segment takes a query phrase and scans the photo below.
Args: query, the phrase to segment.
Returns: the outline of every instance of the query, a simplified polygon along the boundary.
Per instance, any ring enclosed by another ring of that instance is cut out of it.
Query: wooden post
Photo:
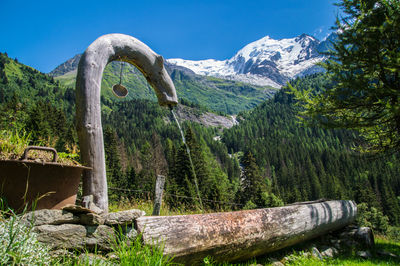
[[[165,181],[165,176],[161,175],[157,175],[156,185],[155,190],[155,197],[153,211],[152,215],[155,216],[161,215],[160,214],[160,208],[161,210],[163,192]]]
[[[142,216],[136,220],[138,231],[143,237],[144,243],[151,245],[162,245],[164,249],[164,254],[174,256],[174,261],[188,265],[195,265],[200,263],[204,257],[209,256],[219,262],[225,262],[243,260],[270,252],[313,238],[344,227],[355,220],[357,212],[356,204],[351,201],[337,200],[317,203],[262,209],[232,212],[191,215],[169,216]]]
[[[103,72],[107,64],[113,61],[118,60],[129,63],[137,67],[145,77],[155,91],[160,105],[177,105],[177,98],[175,88],[164,66],[162,56],[158,55],[142,42],[131,36],[120,34],[109,34],[100,37],[96,40],[86,49],[79,62],[76,81],[76,109],[77,129],[81,154],[82,163],[93,169],[85,171],[83,178],[83,195],[93,195],[94,204],[101,208],[104,212],[108,212],[108,201],[103,136],[101,120],[100,91]]]

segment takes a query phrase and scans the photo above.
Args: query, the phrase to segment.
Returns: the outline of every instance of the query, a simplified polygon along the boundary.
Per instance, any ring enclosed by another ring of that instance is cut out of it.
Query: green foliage
[[[72,90],[61,86],[50,77],[34,69],[16,62],[16,61],[9,58],[4,54],[0,54],[0,87],[0,130],[4,130],[14,132],[30,132],[30,136],[31,144],[44,144],[54,146],[60,151],[67,151],[67,146],[73,145],[76,141],[76,135],[72,121],[72,110],[75,99]]]
[[[0,197],[0,233],[1,237],[0,242],[0,265],[51,265],[56,262],[48,254],[50,250],[48,247],[38,242],[36,234],[32,230],[32,226],[21,222],[21,217],[14,214],[4,207],[2,199]]]
[[[5,130],[0,130],[0,159],[17,159],[22,155],[24,150],[28,145],[30,142],[30,138],[31,138],[30,134],[29,134],[24,131],[22,133],[9,131]]]
[[[259,208],[258,207],[257,205],[250,200],[248,201],[247,201],[245,205],[243,207],[244,210],[255,209]]]
[[[180,99],[185,99],[191,103],[191,105],[203,106],[207,109],[228,114],[234,114],[244,110],[248,110],[265,100],[268,99],[275,93],[276,89],[271,87],[263,87],[246,84],[240,82],[220,79],[212,77],[205,77],[192,74],[188,74],[178,70],[173,70],[170,74],[175,86]],[[125,100],[142,99],[146,99],[156,101],[156,97],[154,91],[148,84],[143,75],[132,65],[125,63],[123,70],[123,75],[122,84],[128,89],[129,93]],[[120,62],[112,62],[106,66],[103,76],[102,85],[102,92],[103,102],[111,102],[115,101],[111,90],[113,85],[119,83]],[[70,72],[62,76],[55,78],[67,86],[73,86],[75,80],[76,74]]]
[[[187,206],[201,207],[199,197],[205,199],[202,203],[204,208],[216,210],[223,209],[227,207],[220,203],[231,201],[230,187],[230,183],[226,174],[221,169],[210,150],[203,139],[198,140],[195,135],[193,130],[189,127],[185,136],[186,142],[189,148],[191,157],[193,164],[193,169],[190,163],[189,155],[184,144],[180,145],[179,149],[173,149],[174,154],[171,154],[174,164],[170,165],[169,176],[170,181],[168,182],[167,192],[175,197],[168,197],[171,206],[178,207],[183,203]],[[175,204],[176,197],[183,197],[179,205]],[[197,192],[196,181],[199,188],[199,196]]]
[[[389,226],[389,218],[376,208],[374,207],[368,207],[367,203],[362,203],[357,205],[358,212],[357,219],[357,223],[361,226],[370,227],[374,230],[381,233],[387,233]]]
[[[306,127],[298,121],[297,116],[299,108],[293,95],[287,94],[287,89],[283,88],[280,92],[276,93],[273,99],[258,106],[250,112],[241,113],[238,117],[240,124],[224,132],[222,140],[226,145],[231,154],[241,151],[249,151],[253,154],[263,179],[268,181],[272,193],[280,198],[286,203],[314,200],[321,198],[334,199],[352,199],[359,203],[366,202],[371,206],[383,211],[384,215],[388,216],[392,224],[398,224],[399,205],[397,198],[400,193],[398,170],[400,171],[398,156],[393,155],[385,158],[371,158],[355,152],[353,148],[360,140],[357,134],[352,131],[325,129],[317,127]],[[310,76],[294,81],[301,90],[309,88],[320,90],[331,84],[324,74]]]
[[[233,114],[253,108],[258,104],[271,97],[276,89],[269,87],[262,87],[246,84],[239,82],[220,79],[212,77],[204,77],[196,75],[190,75],[175,69],[171,74],[171,77],[175,85],[179,97],[185,98],[192,102],[203,105],[212,110],[222,112],[228,114]]]
[[[339,5],[342,9],[343,16],[337,19],[335,28],[339,38],[333,45],[333,49],[325,54],[330,58],[323,64],[332,83],[318,92],[312,89],[305,90],[293,89],[297,99],[301,100],[306,110],[300,114],[312,119],[308,122],[330,127],[350,128],[358,130],[369,145],[360,145],[359,149],[366,152],[396,152],[400,150],[400,110],[399,106],[400,96],[400,68],[399,64],[400,50],[400,3],[396,0],[341,0]]]
[[[261,195],[262,202],[264,207],[277,207],[284,206],[284,202],[278,197],[277,196],[270,192],[263,192]]]
[[[113,253],[119,258],[118,263],[120,265],[124,265],[128,266],[133,265],[138,266],[142,265],[144,266],[153,265],[157,266],[168,265],[173,265],[170,257],[163,255],[163,251],[162,244],[158,245],[154,247],[142,244],[142,237],[138,236],[133,242],[122,235],[120,237],[114,240],[113,247]]]

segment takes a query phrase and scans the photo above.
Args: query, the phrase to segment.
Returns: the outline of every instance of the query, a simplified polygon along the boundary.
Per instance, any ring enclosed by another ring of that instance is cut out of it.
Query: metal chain
[[[120,70],[120,80],[119,85],[121,85],[122,81],[122,75],[123,65],[123,61],[121,61],[120,65],[121,63]]]

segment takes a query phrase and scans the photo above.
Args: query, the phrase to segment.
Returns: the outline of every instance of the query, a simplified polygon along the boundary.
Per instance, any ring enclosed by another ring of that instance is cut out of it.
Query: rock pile
[[[371,251],[374,247],[374,236],[370,227],[359,227],[352,225],[350,225],[340,230],[332,232],[312,240],[311,244],[307,247],[308,251],[303,251],[303,256],[308,257],[314,257],[322,261],[323,259],[336,257],[342,254],[347,254],[352,252],[361,258],[366,259],[370,259],[372,255]],[[272,257],[271,262],[274,265],[283,265],[295,258],[291,258],[289,255],[278,260]],[[398,256],[386,251],[382,250],[377,252],[377,254],[383,256],[388,256],[395,258]]]
[[[138,236],[133,224],[138,217],[145,215],[144,211],[135,209],[107,214],[98,214],[86,208],[75,205],[69,205],[60,210],[50,210],[46,209],[30,212],[24,215],[22,219],[27,225],[32,225],[39,241],[50,246],[54,250],[62,249],[75,250],[84,249],[91,250],[95,249],[105,251],[110,251],[116,238],[116,234],[120,232],[125,235],[127,240],[133,240]]]
[[[316,239],[315,243],[319,243],[317,247],[313,247],[312,250],[311,255],[320,259],[328,257],[334,257],[342,253],[345,253],[352,249],[364,252],[368,254],[370,249],[374,248],[374,237],[371,228],[367,227],[359,227],[350,225],[342,229],[320,237],[319,239]]]

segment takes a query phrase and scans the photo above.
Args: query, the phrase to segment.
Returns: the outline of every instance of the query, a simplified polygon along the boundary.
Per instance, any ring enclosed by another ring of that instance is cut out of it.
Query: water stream
[[[191,156],[191,153],[189,147],[186,142],[182,128],[173,109],[172,108],[170,109],[173,117],[179,129],[182,139],[183,142],[186,148],[186,152],[187,152],[192,171],[194,178],[195,185],[196,191],[200,205],[201,210],[204,210],[203,207],[202,201],[200,195],[197,179],[196,173],[195,170]]]

